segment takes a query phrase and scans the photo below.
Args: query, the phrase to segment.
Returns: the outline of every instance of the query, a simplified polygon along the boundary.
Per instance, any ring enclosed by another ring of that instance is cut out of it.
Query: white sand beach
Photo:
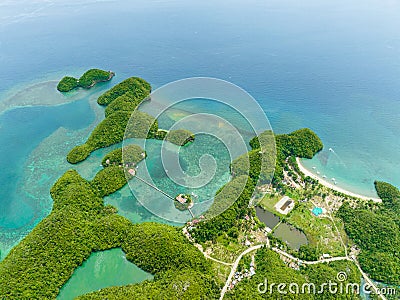
[[[301,163],[300,159],[297,156],[296,160],[300,170],[305,175],[319,181],[319,183],[331,189],[345,194],[350,196],[355,197],[366,200],[372,200],[376,202],[381,202],[383,201],[379,198],[366,196],[351,192],[335,185],[322,178],[321,178],[304,167]]]

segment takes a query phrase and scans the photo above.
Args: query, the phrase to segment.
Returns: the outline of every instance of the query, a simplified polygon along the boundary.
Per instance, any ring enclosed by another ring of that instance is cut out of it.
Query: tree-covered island
[[[88,89],[92,87],[99,82],[103,82],[111,80],[115,75],[115,73],[111,71],[106,71],[98,69],[90,69],[83,74],[79,79],[73,77],[67,76],[63,77],[60,81],[57,86],[57,90],[61,92],[68,92],[73,90],[79,87],[83,88]]]
[[[158,123],[157,119],[144,112],[137,110],[138,106],[144,101],[148,100],[151,92],[151,85],[143,79],[138,77],[132,77],[123,81],[101,95],[97,101],[99,105],[105,106],[105,119],[98,124],[84,144],[76,146],[68,153],[67,158],[68,162],[74,164],[85,160],[91,153],[97,149],[106,147],[123,141],[124,137],[128,138],[163,139],[178,145],[184,145],[194,140],[194,134],[187,130],[175,130],[167,131],[158,128]]]
[[[175,197],[175,199],[174,204],[177,209],[182,211],[187,210],[193,207],[194,203],[193,199],[192,199],[191,195],[187,194],[180,194]]]

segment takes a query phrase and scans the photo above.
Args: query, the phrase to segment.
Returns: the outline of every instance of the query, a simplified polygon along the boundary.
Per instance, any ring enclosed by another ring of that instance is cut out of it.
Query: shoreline
[[[349,196],[359,198],[365,200],[371,200],[375,202],[381,202],[383,201],[379,198],[375,197],[371,197],[355,193],[352,192],[331,183],[316,175],[304,167],[301,163],[300,158],[296,157],[296,161],[301,172],[306,176],[308,176],[316,180],[318,180],[318,182],[324,186],[329,188],[330,189],[340,192]]]

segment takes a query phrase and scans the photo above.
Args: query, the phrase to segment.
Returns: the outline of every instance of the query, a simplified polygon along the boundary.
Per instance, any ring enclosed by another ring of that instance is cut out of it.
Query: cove
[[[151,274],[144,271],[127,260],[121,248],[113,248],[115,249],[92,253],[90,257],[79,267],[75,271],[69,280],[61,289],[57,299],[62,300],[69,300],[81,295],[104,288],[112,286],[119,286],[136,283],[137,283],[154,278]]]

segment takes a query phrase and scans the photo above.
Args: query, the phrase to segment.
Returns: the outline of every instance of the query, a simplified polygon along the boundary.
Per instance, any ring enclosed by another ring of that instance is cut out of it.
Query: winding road
[[[251,247],[242,252],[235,261],[232,266],[231,271],[225,284],[221,292],[220,299],[221,300],[224,298],[225,293],[226,293],[230,283],[235,273],[237,268],[240,261],[243,256],[266,245],[267,244],[260,244]]]
[[[329,262],[345,260],[349,261],[353,261],[359,270],[361,274],[367,283],[382,300],[387,300],[385,296],[379,293],[379,290],[368,276],[361,268],[358,262],[355,258],[351,258],[347,256],[341,257],[335,257],[317,260],[318,261],[307,261],[301,260],[291,255],[286,252],[272,246],[271,250],[288,258],[305,265],[312,265],[322,263],[329,263]],[[211,257],[203,251],[201,245],[196,245],[205,257],[217,262],[231,267],[231,271],[220,294],[220,300],[224,300],[223,299],[226,293],[234,275],[237,269],[239,263],[243,256],[255,250],[259,249],[264,246],[268,246],[268,244],[260,244],[251,247],[242,252],[237,258],[233,264],[220,261],[216,259]]]
[[[196,244],[193,245],[198,248],[203,254],[206,258],[214,261],[221,264],[228,266],[232,266],[233,264],[234,263],[229,263],[221,261],[210,256],[204,251],[202,246],[201,245],[196,243]]]
[[[288,253],[277,248],[274,247],[270,249],[292,260],[300,263],[306,265],[311,265],[321,263],[337,261],[344,260],[351,260],[350,258],[346,256],[342,257],[333,257],[319,260],[315,261],[308,261],[300,260],[300,259],[293,256]]]

